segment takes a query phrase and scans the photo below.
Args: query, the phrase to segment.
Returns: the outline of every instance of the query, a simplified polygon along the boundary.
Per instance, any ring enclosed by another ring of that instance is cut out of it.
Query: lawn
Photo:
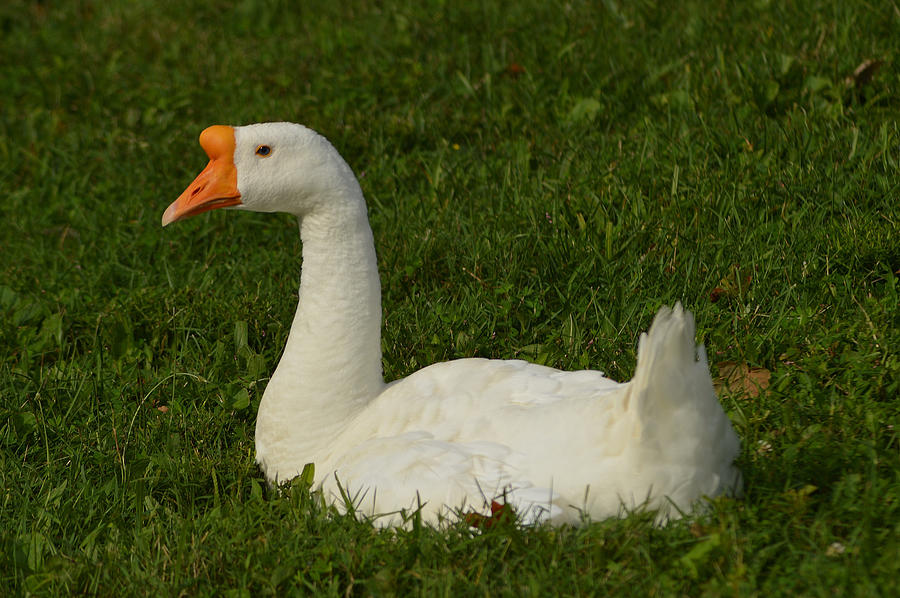
[[[798,1],[406,2],[173,1],[5,1],[0,8],[0,581],[14,595],[554,595],[873,595],[894,593],[900,572],[900,308],[897,303],[900,268],[900,9],[895,2]],[[637,339],[660,306],[680,301],[695,314],[726,409],[742,439],[743,498],[715,500],[706,514],[658,528],[647,513],[568,529],[503,524],[481,533],[463,524],[385,531],[322,507],[301,483],[282,492],[269,490],[254,461],[253,428],[257,405],[285,341],[295,307],[301,254],[296,224],[289,216],[216,211],[162,230],[161,213],[207,163],[196,137],[209,124],[242,124],[268,120],[300,121],[328,136],[358,174],[368,201],[384,290],[384,371],[393,380],[434,362],[468,356],[525,358],[565,369],[596,368],[621,381],[633,375]]]

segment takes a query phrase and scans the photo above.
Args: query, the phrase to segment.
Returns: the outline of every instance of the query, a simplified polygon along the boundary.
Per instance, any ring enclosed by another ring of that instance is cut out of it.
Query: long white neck
[[[383,387],[380,338],[381,315],[380,288],[373,238],[361,192],[355,181],[340,193],[359,194],[350,201],[335,202],[332,208],[304,216],[300,221],[303,257],[298,306],[282,358],[267,387],[258,414],[256,435],[257,457],[270,478],[287,479],[297,474],[307,462],[321,462],[330,442]]]

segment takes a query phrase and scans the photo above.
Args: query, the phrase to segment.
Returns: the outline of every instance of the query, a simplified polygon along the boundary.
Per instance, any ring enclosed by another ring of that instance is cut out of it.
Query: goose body
[[[353,172],[327,140],[310,129],[293,123],[267,123],[240,127],[210,126],[199,139],[210,158],[209,165],[163,215],[163,225],[215,208],[290,213],[298,218],[303,249],[299,302],[285,350],[261,400],[256,427],[256,457],[268,480],[277,483],[296,477],[308,462],[315,464],[315,484],[327,499],[343,506],[345,497],[353,499],[357,513],[372,516],[379,525],[395,525],[416,508],[425,521],[436,524],[453,511],[487,513],[494,498],[510,504],[527,521],[580,522],[585,514],[594,519],[616,516],[639,506],[659,510],[661,518],[689,511],[700,499],[740,490],[740,474],[733,464],[740,448],[738,439],[714,392],[703,348],[695,345],[693,317],[679,306],[660,309],[648,333],[641,335],[635,376],[628,383],[617,383],[592,370],[566,372],[517,360],[464,359],[431,365],[405,378],[385,385],[382,375],[380,286],[373,239],[362,193]]]

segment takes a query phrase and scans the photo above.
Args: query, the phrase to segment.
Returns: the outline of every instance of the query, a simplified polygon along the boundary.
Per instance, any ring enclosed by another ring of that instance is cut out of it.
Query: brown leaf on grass
[[[769,387],[771,372],[764,368],[751,367],[746,363],[726,362],[720,362],[717,366],[720,375],[714,381],[714,386],[718,395],[724,392],[735,394],[742,394],[754,398]]]
[[[709,300],[714,303],[718,301],[721,297],[727,294],[726,290],[720,287],[715,287],[710,293]]]
[[[716,302],[723,298],[733,298],[743,301],[746,297],[750,289],[753,278],[752,270],[748,268],[743,268],[736,264],[733,264],[727,275],[722,278],[717,286],[710,292],[709,296],[710,302]]]
[[[862,62],[846,80],[847,87],[855,85],[858,88],[865,86],[871,81],[877,72],[884,63],[884,61],[875,59],[867,59]]]
[[[525,73],[526,69],[521,65],[515,62],[511,62],[505,69],[505,74],[509,75],[515,78]]]
[[[466,513],[465,520],[468,526],[484,530],[489,529],[499,523],[511,523],[515,521],[515,515],[512,508],[509,504],[502,504],[496,501],[491,501],[491,515],[487,516],[474,512]]]

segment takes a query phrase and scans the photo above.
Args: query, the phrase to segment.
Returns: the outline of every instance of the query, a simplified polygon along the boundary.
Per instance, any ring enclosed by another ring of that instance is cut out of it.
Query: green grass
[[[900,10],[893,1],[725,2],[382,2],[11,2],[0,6],[0,314],[0,585],[15,594],[188,595],[534,595],[873,595],[895,592],[900,568],[900,382],[898,293],[900,196]],[[694,312],[712,363],[735,362],[772,371],[771,386],[756,398],[729,392],[721,397],[742,438],[745,497],[718,500],[706,516],[657,529],[646,515],[563,530],[505,525],[480,535],[461,525],[387,532],[322,509],[301,487],[282,495],[267,490],[252,453],[255,409],[281,350],[295,305],[300,246],[295,223],[285,216],[216,212],[161,230],[160,214],[206,163],[196,137],[210,123],[301,121],[328,136],[358,173],[369,203],[384,288],[385,376],[398,378],[432,362],[465,356],[524,357],[562,368],[596,367],[621,380],[633,373],[637,338],[659,306],[680,300]],[[885,61],[870,82],[857,86],[844,81],[867,58]]]

